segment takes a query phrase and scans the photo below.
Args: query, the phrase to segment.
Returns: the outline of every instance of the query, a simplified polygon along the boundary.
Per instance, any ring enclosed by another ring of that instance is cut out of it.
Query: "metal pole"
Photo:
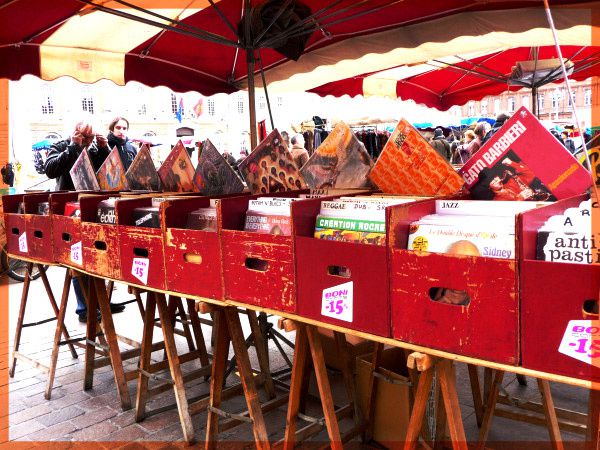
[[[249,125],[251,149],[252,150],[258,145],[257,138],[256,116],[255,99],[254,69],[255,66],[254,49],[246,49],[247,57],[248,83],[249,116],[250,124]]]
[[[532,111],[535,116],[538,117],[538,89],[535,85],[532,88]]]

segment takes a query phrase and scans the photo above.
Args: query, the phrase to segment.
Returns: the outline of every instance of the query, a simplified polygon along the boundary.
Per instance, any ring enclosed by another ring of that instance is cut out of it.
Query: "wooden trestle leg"
[[[302,416],[302,418],[313,423],[296,432],[296,422],[299,415],[302,394],[306,373],[308,354],[311,356],[324,415],[324,421],[328,434],[330,447],[335,450],[343,448],[343,443],[355,436],[365,431],[365,424],[358,411],[348,351],[344,335],[336,332],[335,337],[338,351],[342,361],[342,372],[349,403],[343,407],[336,410],[326,369],[320,334],[315,326],[284,320],[286,331],[296,328],[296,337],[286,425],[283,447],[287,450],[294,448],[296,441],[304,439],[322,429],[322,420]],[[355,426],[350,430],[342,435],[339,428],[338,419],[348,413],[354,416]]]
[[[213,313],[216,338],[213,361],[207,423],[205,449],[216,449],[219,430],[219,416],[229,417],[238,421],[250,422],[252,424],[255,443],[258,449],[271,449],[268,437],[262,409],[260,404],[254,376],[252,370],[237,308],[233,307],[219,307],[214,309]],[[248,409],[247,414],[230,414],[220,409],[223,390],[223,384],[228,351],[230,341],[233,346],[236,361]]]
[[[9,377],[14,377],[17,359],[17,355],[19,348],[22,328],[23,326],[24,317],[30,284],[30,275],[34,264],[29,262],[26,267],[25,278],[23,286],[18,318],[15,332],[15,336],[13,344],[13,355],[9,370]]]

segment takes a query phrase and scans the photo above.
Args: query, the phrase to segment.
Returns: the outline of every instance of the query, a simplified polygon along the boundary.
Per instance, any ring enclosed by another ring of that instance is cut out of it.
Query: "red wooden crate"
[[[78,250],[81,256],[82,255],[81,228],[81,221],[80,217],[69,217],[64,215],[65,206],[67,202],[77,202],[79,197],[79,192],[67,192],[63,193],[54,193],[50,195],[50,208],[52,215],[52,243],[55,261],[60,263],[83,268],[82,257],[75,254]]]
[[[112,196],[118,196],[118,194],[113,194],[109,195],[84,195],[80,196],[81,219],[81,235],[83,259],[83,266],[85,270],[91,273],[115,279],[120,279],[121,273],[120,267],[119,236],[117,225],[96,223],[97,207],[100,201],[104,200]]]
[[[435,212],[435,200],[391,207],[388,249],[390,253],[391,303],[392,334],[395,339],[467,356],[516,365],[519,361],[519,314],[517,272],[517,261],[465,256],[454,256],[405,250],[407,245],[409,224],[421,217]],[[471,302],[466,306],[450,305],[431,300],[431,294],[436,287],[467,291]]]
[[[251,195],[253,196],[236,197],[221,200],[217,206],[217,213],[221,226],[219,230],[222,248],[225,298],[262,307],[289,312],[296,312],[294,260],[292,248],[293,244],[291,236],[268,235],[243,231],[249,200],[266,195]],[[267,194],[267,196],[294,197],[307,191],[294,191],[292,192]]]
[[[535,260],[537,231],[550,216],[562,213],[568,208],[577,206],[590,196],[582,195],[557,202],[552,205],[527,212],[522,215],[521,268],[520,286],[521,292],[521,337],[522,365],[527,368],[593,381],[600,382],[600,368],[559,352],[559,348],[566,331],[576,326],[569,321],[590,319],[583,309],[584,301],[597,302],[600,288],[600,265],[591,265],[560,263]],[[596,342],[591,349],[589,341],[580,347],[574,339],[572,345],[577,354],[590,355],[600,367],[600,345]],[[591,324],[598,327],[599,321]]]
[[[51,245],[52,237],[52,222],[51,215],[38,215],[38,205],[43,202],[49,202],[49,197],[50,193],[39,193],[25,194],[24,199],[26,216],[25,214],[27,237],[30,257],[38,261],[43,262],[53,263],[54,259],[53,246]]]
[[[19,206],[23,201],[24,194],[17,194],[13,195],[4,195],[2,200],[7,243],[7,249],[10,254],[28,256],[30,256],[28,250],[25,217],[25,214],[19,214],[17,213]],[[22,245],[20,250],[19,241],[20,237],[22,240]]]
[[[118,230],[119,236],[121,279],[127,282],[138,284],[144,284],[150,287],[162,290],[166,289],[164,250],[164,237],[163,228],[135,227],[132,215],[134,209],[140,207],[148,207],[152,205],[152,198],[148,197],[129,199],[121,199],[116,202]],[[165,205],[161,204],[161,216]],[[143,266],[143,270],[135,268]]]
[[[387,251],[385,246],[331,241],[314,238],[316,218],[320,210],[321,201],[328,200],[322,199],[308,200],[292,205],[295,228],[295,245],[297,284],[297,311],[299,315],[324,322],[386,337],[390,337],[390,314]],[[343,308],[344,302],[340,302],[333,297],[326,298],[329,291],[337,292],[336,287],[342,290],[349,287],[348,283],[352,283],[352,307]]]
[[[189,213],[199,208],[210,206],[210,197],[197,197],[195,198],[185,199],[167,202],[165,206],[165,265],[167,290],[195,296],[216,299],[224,299],[221,249],[218,232],[185,229]],[[246,194],[235,194],[234,196],[238,196]],[[232,196],[223,196],[222,198],[227,198]]]

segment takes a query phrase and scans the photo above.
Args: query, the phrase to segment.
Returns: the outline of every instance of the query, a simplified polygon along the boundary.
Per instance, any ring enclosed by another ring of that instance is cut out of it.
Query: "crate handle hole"
[[[18,228],[12,228],[12,230],[11,230],[14,235],[19,235],[20,233]]]
[[[138,257],[148,258],[149,254],[148,250],[144,248],[139,248],[135,247],[133,250],[134,255]]]
[[[98,250],[105,251],[107,250],[107,246],[106,242],[102,241],[95,241],[94,243],[94,247]]]
[[[429,289],[429,298],[433,301],[456,306],[465,306],[469,305],[471,299],[468,293],[464,290],[460,290],[452,289],[444,287],[433,287]]]
[[[71,240],[71,235],[68,233],[62,233],[62,237],[63,241],[68,242],[72,241]]]
[[[198,265],[202,263],[202,256],[198,254],[192,253],[185,253],[184,256],[184,260],[189,263],[195,264],[199,264]]]
[[[332,266],[328,266],[327,271],[328,274],[333,276],[337,276],[345,278],[351,278],[351,272],[349,268],[344,266],[330,265]]]
[[[594,299],[588,299],[583,302],[583,307],[582,307],[584,315],[585,316],[594,316],[598,318],[600,312],[599,309],[599,304],[598,300]]]
[[[43,238],[43,232],[40,230],[35,230],[34,233],[34,237],[39,238]]]
[[[249,269],[258,271],[265,272],[268,270],[269,263],[265,260],[257,258],[246,258],[245,262],[245,266]]]

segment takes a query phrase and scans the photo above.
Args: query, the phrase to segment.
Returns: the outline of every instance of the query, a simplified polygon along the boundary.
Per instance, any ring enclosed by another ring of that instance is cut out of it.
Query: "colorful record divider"
[[[484,443],[504,371],[538,377],[541,392],[549,395],[548,380],[591,388],[588,437],[598,428],[597,391],[600,374],[600,349],[597,342],[573,341],[572,346],[589,357],[578,359],[558,351],[570,322],[599,317],[587,314],[589,302],[597,302],[600,285],[600,266],[557,263],[535,260],[537,230],[548,218],[580,203],[586,195],[569,198],[516,216],[515,259],[508,260],[410,251],[406,249],[410,224],[435,210],[435,200],[428,199],[386,208],[386,246],[315,239],[313,233],[321,202],[335,196],[292,202],[292,236],[268,235],[244,231],[244,222],[249,200],[262,195],[217,196],[217,232],[185,229],[187,213],[209,205],[210,198],[186,194],[160,203],[160,228],[135,227],[131,214],[136,207],[151,206],[151,196],[122,193],[116,203],[116,225],[100,224],[96,220],[98,202],[116,194],[61,192],[3,196],[8,252],[13,257],[40,264],[59,264],[95,277],[125,282],[139,291],[149,292],[152,308],[158,307],[164,330],[173,329],[174,311],[166,311],[165,294],[195,300],[197,310],[211,313],[221,322],[215,352],[233,341],[238,367],[250,370],[247,353],[242,351],[237,307],[247,308],[254,332],[253,311],[265,311],[285,318],[281,326],[298,330],[301,341],[294,355],[304,364],[308,350],[318,346],[314,326],[320,326],[375,341],[379,348],[374,354],[375,365],[384,343],[422,352],[409,357],[409,364],[421,371],[407,438],[417,440],[433,368],[437,365],[438,376],[446,380],[443,395],[449,429],[455,448],[466,448],[460,415],[450,409],[458,407],[452,365],[454,359],[496,371],[485,411],[479,409],[478,420],[484,424],[479,438]],[[181,372],[171,369],[175,383],[180,417],[186,440],[194,436],[189,415],[205,406],[209,411],[208,440],[217,438],[216,416],[225,415],[219,408],[221,393],[197,406],[187,405]],[[261,408],[250,399],[255,388],[251,371],[245,374],[251,392],[245,391],[250,413],[229,420],[252,421],[258,446],[265,447],[266,434]],[[468,306],[450,305],[434,301],[432,292],[441,288],[467,292]],[[550,397],[544,405],[553,445],[560,440]],[[338,417],[322,397],[329,434],[332,441],[343,438],[329,427]],[[64,216],[65,203],[79,200],[81,219]],[[266,364],[261,364],[262,377],[257,384],[266,386],[270,400],[274,389],[268,379],[268,354]],[[165,333],[165,346],[170,360],[178,360],[172,333]],[[298,393],[293,385],[288,412],[288,424],[297,408]],[[219,357],[212,366],[212,382],[222,380],[219,371],[226,362]],[[321,359],[313,364],[319,380],[327,377]],[[36,215],[41,202],[50,202],[50,215]],[[86,292],[97,302],[105,295],[90,289]],[[120,391],[135,377],[124,374]],[[142,360],[148,359],[148,343],[142,343]],[[296,198],[302,191],[289,191],[280,195]],[[151,333],[152,326],[145,324],[144,337]],[[327,384],[320,396],[328,398]],[[124,409],[131,402],[122,398]],[[372,375],[370,387],[377,385]]]

